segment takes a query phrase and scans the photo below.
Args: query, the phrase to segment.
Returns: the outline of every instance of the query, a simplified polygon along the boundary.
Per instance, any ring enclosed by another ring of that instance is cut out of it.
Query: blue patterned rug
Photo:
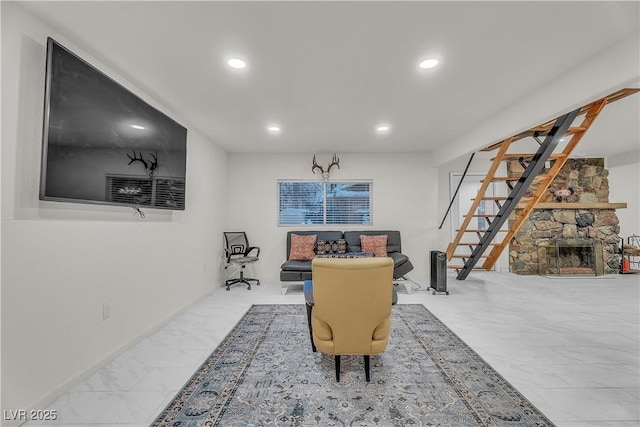
[[[394,305],[389,344],[385,353],[371,357],[371,382],[366,384],[362,356],[342,356],[341,382],[335,382],[334,357],[311,352],[305,305],[253,305],[155,421],[152,426],[232,426],[448,426],[452,427],[477,426],[523,427],[528,426],[554,426],[550,421],[459,338],[422,305]]]

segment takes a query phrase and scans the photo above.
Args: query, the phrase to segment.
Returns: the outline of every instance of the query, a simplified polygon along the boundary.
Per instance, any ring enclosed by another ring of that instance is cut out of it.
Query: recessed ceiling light
[[[267,128],[267,130],[271,133],[278,133],[282,130],[281,129],[279,125],[269,125]]]
[[[389,131],[390,130],[390,126],[388,125],[380,125],[376,127],[376,131],[380,133],[384,133]]]
[[[227,64],[231,67],[237,69],[241,69],[246,67],[246,62],[241,59],[237,58],[232,58],[227,61]]]
[[[144,126],[136,125],[131,125],[132,128],[140,130],[144,130],[145,128]]]
[[[437,59],[429,58],[431,59],[426,59],[422,61],[419,63],[419,67],[422,69],[427,69],[432,68],[438,65],[438,61]]]

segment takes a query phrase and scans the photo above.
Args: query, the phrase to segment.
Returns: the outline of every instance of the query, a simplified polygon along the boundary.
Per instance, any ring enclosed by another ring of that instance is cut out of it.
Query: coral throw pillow
[[[360,235],[361,244],[361,248],[363,252],[368,252],[373,253],[375,257],[387,257],[386,245],[387,247],[387,235],[368,236],[364,235]]]
[[[317,235],[301,235],[291,234],[291,244],[290,249],[289,260],[293,260],[306,261],[313,259],[315,256],[315,252],[314,252]]]

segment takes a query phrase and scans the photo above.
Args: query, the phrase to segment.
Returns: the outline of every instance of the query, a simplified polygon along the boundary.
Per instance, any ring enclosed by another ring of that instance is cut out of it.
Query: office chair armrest
[[[245,256],[248,256],[252,250],[256,250],[257,251],[255,256],[258,257],[259,257],[260,251],[260,249],[261,248],[253,246],[255,247],[249,247],[245,253]]]
[[[233,255],[233,252],[227,249],[224,249],[226,262],[229,263],[230,263],[231,256]]]

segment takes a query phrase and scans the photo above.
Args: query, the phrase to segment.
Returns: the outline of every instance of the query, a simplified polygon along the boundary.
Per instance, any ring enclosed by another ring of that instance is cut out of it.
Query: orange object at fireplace
[[[628,259],[624,258],[623,257],[622,272],[625,273],[626,273],[630,271],[630,264]]]

